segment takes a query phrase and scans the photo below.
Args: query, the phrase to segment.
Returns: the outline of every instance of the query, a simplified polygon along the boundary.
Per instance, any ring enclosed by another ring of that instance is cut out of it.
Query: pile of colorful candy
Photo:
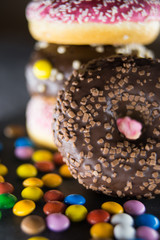
[[[53,153],[47,150],[37,150],[29,139],[20,137],[15,142],[15,151],[14,151],[16,158],[26,162],[20,165],[15,169],[18,176],[22,180],[22,184],[24,188],[21,192],[22,199],[18,201],[16,197],[12,194],[14,191],[12,184],[5,181],[4,176],[8,173],[8,169],[4,164],[0,163],[0,209],[6,209],[13,208],[13,213],[17,216],[24,217],[21,222],[21,230],[28,235],[37,235],[42,233],[46,228],[51,231],[56,232],[61,232],[66,230],[70,227],[73,227],[72,222],[77,222],[85,221],[91,236],[94,239],[120,239],[127,240],[131,239],[154,240],[159,240],[159,234],[157,230],[159,229],[160,223],[157,217],[151,214],[145,213],[146,209],[143,203],[137,200],[129,200],[124,203],[123,206],[116,202],[107,201],[103,203],[99,209],[95,209],[89,212],[85,206],[86,200],[81,194],[71,194],[66,196],[60,191],[54,188],[59,187],[65,179],[63,178],[70,178],[71,176],[67,166],[63,163],[61,155],[58,153]],[[40,215],[30,215],[36,208],[36,203],[39,201],[43,201],[43,213],[41,210]],[[48,240],[46,237],[35,236],[28,239],[29,240]],[[0,211],[0,220],[3,216]],[[41,178],[36,176],[41,174]],[[44,220],[43,215],[47,215]]]

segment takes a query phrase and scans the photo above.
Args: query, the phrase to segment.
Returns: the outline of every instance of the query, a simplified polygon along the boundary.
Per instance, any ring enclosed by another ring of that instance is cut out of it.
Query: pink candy
[[[125,118],[121,118],[117,119],[117,126],[119,131],[123,134],[124,134],[127,139],[134,140],[138,139],[140,137],[142,128],[142,124],[139,122],[135,120],[133,120],[129,117],[123,117]]]

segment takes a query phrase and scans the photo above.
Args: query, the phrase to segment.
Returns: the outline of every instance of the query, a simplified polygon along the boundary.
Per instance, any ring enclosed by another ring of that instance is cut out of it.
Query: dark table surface
[[[25,7],[28,1],[24,0],[10,1],[12,0],[6,0],[1,3],[1,8],[0,21],[2,25],[0,33],[0,140],[4,145],[4,149],[0,155],[0,160],[9,168],[9,173],[6,177],[6,181],[10,182],[15,186],[15,190],[14,194],[18,197],[19,201],[21,199],[20,194],[23,188],[21,182],[22,182],[16,175],[15,171],[17,166],[21,164],[21,162],[15,158],[13,153],[14,149],[13,145],[14,141],[13,139],[7,139],[3,134],[3,128],[9,124],[16,123],[25,124],[25,109],[29,96],[26,90],[25,84],[24,69],[34,45],[34,41],[29,34],[25,17]],[[65,195],[73,193],[78,193],[84,195],[87,201],[86,206],[89,211],[100,207],[102,203],[109,200],[113,200],[122,204],[127,200],[125,199],[113,198],[84,189],[85,188],[81,186],[75,181],[77,180],[65,180],[59,189],[63,191]],[[30,238],[20,230],[20,223],[22,218],[14,216],[11,210],[4,210],[2,219],[0,221],[0,240],[25,240]],[[51,240],[70,240],[68,239],[77,240],[86,240],[90,239],[89,230],[90,226],[85,221],[81,223],[72,223],[71,227],[65,233],[54,233],[48,230],[45,231],[42,235],[47,237]],[[160,200],[158,197],[152,200],[142,199],[142,201],[146,206],[147,212],[154,214],[160,218]],[[149,47],[155,51],[156,57],[160,57],[160,40],[158,39]],[[37,207],[34,213],[43,216],[42,208],[44,203],[42,201],[37,204]]]

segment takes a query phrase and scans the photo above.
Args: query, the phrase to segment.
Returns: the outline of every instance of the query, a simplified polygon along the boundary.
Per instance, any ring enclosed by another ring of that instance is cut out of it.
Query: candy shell
[[[22,198],[27,199],[29,199],[35,201],[39,201],[43,196],[43,191],[38,187],[27,187],[23,189],[21,193]]]
[[[108,222],[110,218],[110,214],[106,211],[101,209],[96,209],[88,213],[87,217],[87,221],[91,224],[93,225],[94,224],[101,222]]]
[[[78,194],[72,194],[68,195],[66,198],[65,196],[64,202],[68,205],[75,205],[73,204],[80,205],[84,205],[86,202],[86,200],[82,195]]]
[[[145,207],[143,203],[137,200],[130,200],[126,202],[125,202],[123,206],[126,213],[127,213],[134,216],[140,215],[144,213],[145,211]]]
[[[50,190],[45,193],[43,199],[44,197],[45,202],[56,201],[63,201],[64,197],[64,195],[61,191],[57,190]]]
[[[56,232],[60,232],[64,231],[69,228],[70,224],[70,222],[67,216],[64,215],[60,213],[55,213],[48,215],[46,218],[47,227],[52,231]]]
[[[134,224],[134,219],[129,215],[125,213],[120,213],[122,214],[116,214],[112,216],[111,220],[111,224],[114,225],[121,224],[129,226],[133,226]]]
[[[8,169],[4,164],[0,163],[0,175],[2,176],[4,176],[8,173]]]
[[[18,216],[24,216],[28,215],[32,212],[33,212],[36,206],[34,202],[31,200],[22,200],[18,202],[14,205],[13,209],[13,213]]]
[[[65,211],[66,205],[63,203],[59,201],[51,201],[53,202],[48,202],[44,205],[43,210],[43,212],[47,215],[54,213],[63,213]]]
[[[32,155],[34,151],[35,150],[31,147],[26,146],[24,147],[16,147],[14,153],[17,158],[24,160],[31,158]]]
[[[72,178],[72,175],[67,165],[65,164],[63,164],[59,169],[59,174],[63,177],[68,178]]]
[[[15,141],[14,146],[17,147],[28,147],[26,146],[30,147],[34,147],[34,146],[33,142],[28,138],[26,137],[22,137],[20,138],[19,138]]]
[[[84,220],[85,219],[88,212],[86,208],[82,205],[71,205],[66,209],[65,214],[71,221],[75,222],[79,222]]]
[[[159,233],[155,230],[149,227],[145,226],[142,226],[138,228],[137,229],[136,233],[137,237],[138,237],[145,240],[158,240],[160,236],[159,237]]]
[[[0,175],[0,183],[3,183],[5,181],[4,177]]]
[[[50,188],[54,188],[60,186],[62,182],[62,180],[61,176],[57,175],[59,174],[51,173],[47,173],[49,174],[45,174],[42,178],[42,180],[45,186]]]
[[[63,165],[64,163],[62,155],[58,152],[54,154],[53,159],[54,163],[57,165]]]
[[[134,239],[136,236],[136,231],[132,226],[121,224],[117,224],[114,228],[114,237],[117,239],[123,240]]]
[[[41,187],[39,188],[43,187],[43,181],[41,179],[33,177],[29,178],[28,178],[23,181],[23,186],[26,187]]]
[[[26,240],[50,240],[48,238],[40,236],[35,236],[33,237],[32,237]]]
[[[41,59],[43,60],[39,60],[34,63],[33,68],[33,72],[37,79],[38,78],[40,80],[45,80],[49,78],[51,74],[52,66],[50,62],[46,59]]]
[[[110,213],[110,214],[114,214],[123,213],[124,212],[123,207],[119,204],[115,202],[109,201],[104,203],[101,205],[101,207],[102,209]]]
[[[34,152],[32,156],[32,160],[35,162],[49,161],[53,161],[53,155],[50,151],[46,150],[38,150]]]
[[[92,226],[90,230],[90,233],[93,238],[98,239],[105,239],[112,238],[113,236],[113,226],[109,223],[105,223],[101,222],[103,223],[97,223]]]
[[[27,234],[31,235],[38,234],[44,231],[46,227],[46,226],[45,222],[43,218],[37,215],[31,215],[26,217],[22,220],[21,225],[21,227],[22,231],[26,233]]]
[[[0,183],[0,194],[7,193],[13,193],[14,189],[13,185],[7,182],[4,182]]]
[[[35,166],[38,170],[38,171],[45,172],[52,172],[55,168],[54,163],[52,162],[47,161],[43,161],[41,162],[37,162],[36,161]]]
[[[17,201],[17,198],[13,195],[9,193],[3,193],[5,194],[0,194],[0,209],[9,209],[13,207]]]
[[[160,225],[159,220],[157,217],[151,214],[143,214],[141,215],[136,217],[135,220],[135,225],[138,227],[143,226],[147,226],[156,230],[158,229]]]
[[[36,168],[31,164],[25,163],[27,164],[23,164],[18,167],[16,171],[17,175],[21,178],[24,178],[35,177],[37,174],[38,173]]]
[[[13,138],[20,137],[24,136],[26,131],[25,130],[24,126],[13,124],[11,125],[9,125],[4,128],[4,135],[9,138]]]

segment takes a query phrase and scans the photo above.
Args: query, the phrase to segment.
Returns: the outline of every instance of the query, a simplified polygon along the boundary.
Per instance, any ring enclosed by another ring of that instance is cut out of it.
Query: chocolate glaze
[[[56,97],[59,90],[63,89],[64,83],[69,77],[74,69],[73,65],[74,61],[78,61],[79,64],[84,64],[91,60],[95,58],[103,57],[107,57],[117,53],[128,54],[133,54],[142,57],[153,57],[152,52],[141,45],[132,44],[130,45],[126,45],[125,47],[121,46],[113,47],[115,46],[104,46],[92,45],[94,46],[84,45],[79,46],[71,45],[62,45],[50,44],[39,42],[35,46],[35,51],[32,53],[30,61],[26,68],[27,89],[31,95],[37,94]],[[52,66],[63,76],[62,80],[58,80],[50,78],[45,80],[41,80],[35,77],[33,70],[33,66],[36,61],[41,59],[46,59],[51,62]]]
[[[78,71],[73,73],[70,80],[66,84],[65,90],[60,91],[57,99],[57,103],[54,112],[54,118],[53,129],[55,142],[60,150],[74,177],[87,188],[102,192],[109,195],[128,196],[146,197],[151,198],[155,195],[160,193],[160,108],[159,104],[160,100],[160,60],[143,59],[123,56],[123,57],[117,56],[90,61],[85,67]],[[129,116],[143,124],[142,135],[138,140],[128,140],[119,132],[116,124],[116,120],[125,116]]]

